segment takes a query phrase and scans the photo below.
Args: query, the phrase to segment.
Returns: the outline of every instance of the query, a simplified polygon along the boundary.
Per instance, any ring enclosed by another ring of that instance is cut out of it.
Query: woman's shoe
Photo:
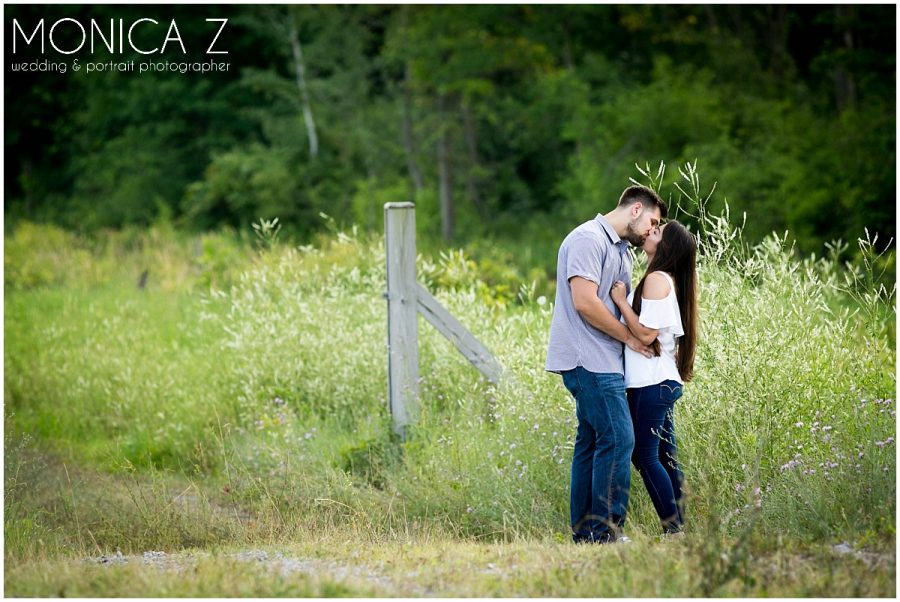
[[[684,531],[676,531],[672,532],[664,533],[661,537],[661,542],[670,542],[684,539]]]

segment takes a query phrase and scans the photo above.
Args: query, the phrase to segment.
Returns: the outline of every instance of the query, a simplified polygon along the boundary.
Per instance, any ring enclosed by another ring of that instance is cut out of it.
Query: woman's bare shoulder
[[[646,299],[657,300],[666,298],[669,294],[671,290],[671,286],[668,279],[664,273],[658,271],[650,273],[646,276],[642,292],[642,297]]]

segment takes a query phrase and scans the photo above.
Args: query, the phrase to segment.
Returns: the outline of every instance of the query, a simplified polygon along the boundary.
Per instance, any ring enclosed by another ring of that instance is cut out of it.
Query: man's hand
[[[652,349],[646,345],[640,342],[637,338],[632,335],[628,339],[625,344],[634,351],[641,354],[649,359],[654,357],[655,355]]]
[[[623,281],[616,281],[613,285],[610,291],[610,295],[612,299],[616,305],[626,302],[626,287]]]

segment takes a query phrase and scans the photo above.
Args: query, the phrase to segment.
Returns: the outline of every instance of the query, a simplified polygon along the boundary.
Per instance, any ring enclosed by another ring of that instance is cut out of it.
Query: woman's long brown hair
[[[686,382],[692,379],[697,339],[696,242],[692,234],[680,223],[674,220],[667,223],[664,228],[654,256],[643,277],[635,289],[632,306],[635,313],[640,314],[642,290],[647,275],[658,270],[668,273],[674,279],[676,296],[679,305],[684,335],[676,339],[676,364],[682,380]]]

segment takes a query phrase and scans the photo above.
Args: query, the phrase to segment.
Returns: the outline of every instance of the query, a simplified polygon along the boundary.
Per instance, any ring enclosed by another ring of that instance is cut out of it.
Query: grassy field
[[[421,415],[405,442],[394,440],[387,411],[383,240],[351,232],[335,232],[304,248],[221,233],[192,237],[161,227],[82,238],[47,226],[21,225],[5,239],[4,518],[5,594],[17,596],[895,596],[896,414],[894,289],[879,287],[878,261],[863,240],[868,269],[849,270],[828,258],[797,260],[777,237],[748,247],[725,219],[705,216],[700,267],[702,330],[695,377],[675,409],[688,493],[686,537],[662,542],[653,507],[636,477],[626,529],[634,544],[599,548],[569,544],[567,487],[574,426],[573,403],[558,378],[542,370],[552,302],[544,284],[532,287],[455,251],[418,260],[422,283],[494,352],[511,377],[492,387],[426,322],[420,324]]]

